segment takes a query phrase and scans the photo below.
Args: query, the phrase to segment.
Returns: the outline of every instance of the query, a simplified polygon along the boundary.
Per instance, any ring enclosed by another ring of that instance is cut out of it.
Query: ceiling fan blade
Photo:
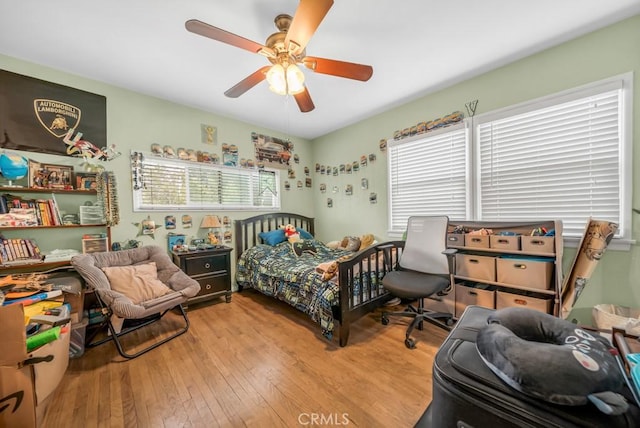
[[[261,44],[237,35],[195,19],[186,21],[185,26],[188,31],[206,37],[255,53],[260,53],[272,50]]]
[[[308,68],[318,73],[325,74],[352,79],[356,80],[365,81],[369,80],[373,73],[373,69],[371,66],[348,62],[315,57],[306,57],[302,59],[302,63]]]
[[[284,46],[295,54],[299,54],[303,51],[327,13],[333,4],[333,0],[301,0],[286,35]],[[291,47],[290,43],[295,45]]]
[[[241,81],[231,88],[227,90],[224,94],[228,97],[232,98],[236,98],[243,94],[250,89],[259,83],[266,79],[266,75],[267,71],[272,67],[270,66],[264,66],[253,73]]]
[[[312,111],[315,107],[308,91],[307,87],[305,85],[304,91],[294,95],[296,101],[301,112],[305,113]]]

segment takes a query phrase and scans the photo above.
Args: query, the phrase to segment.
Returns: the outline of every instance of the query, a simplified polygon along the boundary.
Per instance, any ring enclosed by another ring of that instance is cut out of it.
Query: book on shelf
[[[0,227],[17,227],[40,226],[59,226],[63,224],[58,204],[53,192],[50,199],[26,199],[19,196],[8,194],[0,195]]]
[[[8,213],[0,214],[0,227],[24,227],[37,226],[38,222],[35,210],[35,208],[10,208]]]
[[[6,238],[0,238],[0,258],[2,262],[2,265],[14,265],[38,263],[43,261],[41,252],[35,240],[24,238],[14,238],[10,239]]]

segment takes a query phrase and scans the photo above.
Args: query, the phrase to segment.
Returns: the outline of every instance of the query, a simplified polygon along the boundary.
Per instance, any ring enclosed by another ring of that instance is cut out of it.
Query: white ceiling
[[[264,81],[237,99],[226,98],[223,92],[268,62],[264,57],[185,31],[185,20],[195,18],[262,44],[276,29],[272,20],[280,13],[294,14],[299,0],[187,0],[117,0],[98,2],[83,0],[0,0],[0,53],[139,92],[301,137],[312,139],[447,86],[636,14],[640,13],[640,0],[536,0],[466,0],[444,1],[420,0],[336,0],[307,47],[307,55],[372,65],[375,72],[368,83],[319,74],[303,68],[308,88],[316,108],[308,113],[300,113],[294,99],[272,94]]]

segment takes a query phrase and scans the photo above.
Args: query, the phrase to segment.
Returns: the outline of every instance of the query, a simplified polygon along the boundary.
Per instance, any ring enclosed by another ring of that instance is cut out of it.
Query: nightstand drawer
[[[201,287],[200,292],[194,297],[204,296],[209,294],[227,291],[229,290],[228,275],[215,275],[211,276],[208,276],[193,278],[197,280]]]
[[[184,270],[186,274],[190,276],[215,272],[226,272],[228,264],[227,255],[202,255],[204,256],[188,257],[184,262]]]
[[[190,304],[219,297],[224,296],[227,303],[231,302],[232,295],[231,278],[230,253],[232,249],[228,247],[215,247],[217,248],[183,252],[172,252],[174,263],[179,266],[188,275],[199,283],[201,287],[201,291],[195,296],[187,300]]]

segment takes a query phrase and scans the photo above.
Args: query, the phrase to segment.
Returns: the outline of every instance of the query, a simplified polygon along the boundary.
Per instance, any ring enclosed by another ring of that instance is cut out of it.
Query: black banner
[[[0,70],[0,148],[55,154],[78,155],[79,150],[73,148],[73,137],[82,132],[82,139],[90,142],[98,148],[107,147],[106,122],[106,97],[77,89],[2,70]]]

